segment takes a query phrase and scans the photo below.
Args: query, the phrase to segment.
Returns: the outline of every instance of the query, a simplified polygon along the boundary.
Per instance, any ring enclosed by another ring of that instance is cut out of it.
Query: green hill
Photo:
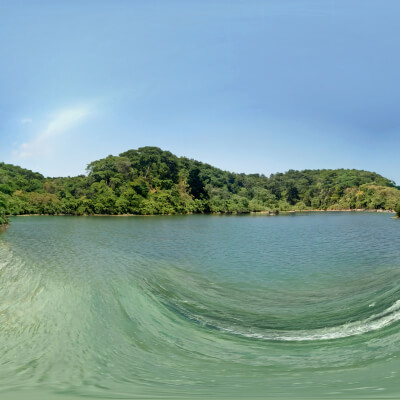
[[[110,156],[90,163],[87,168],[87,175],[63,178],[45,178],[40,174],[12,165],[0,163],[0,222],[5,221],[5,215],[34,214],[136,214],[140,215],[190,213],[243,213],[255,211],[280,211],[318,209],[371,209],[394,210],[400,202],[400,192],[393,182],[373,172],[350,169],[288,171],[267,176],[256,174],[238,174],[225,171],[204,163],[183,157],[179,157],[155,147],[144,147],[137,150],[129,150],[117,156]]]

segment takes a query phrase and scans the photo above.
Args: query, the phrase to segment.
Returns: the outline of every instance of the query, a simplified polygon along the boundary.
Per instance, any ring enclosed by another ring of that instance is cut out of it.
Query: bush
[[[0,211],[0,225],[5,225],[9,223],[8,217],[5,215],[4,211]]]

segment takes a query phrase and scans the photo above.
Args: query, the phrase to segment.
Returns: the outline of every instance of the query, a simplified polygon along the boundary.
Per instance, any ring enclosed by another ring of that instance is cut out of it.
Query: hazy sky
[[[291,169],[320,168],[355,168],[373,170],[400,183],[400,23],[400,1],[335,0],[230,0],[140,0],[74,0],[62,1],[0,0],[0,160],[16,164],[53,176],[83,174],[87,163],[105,156],[148,145],[156,146],[236,172],[257,172],[266,174]]]

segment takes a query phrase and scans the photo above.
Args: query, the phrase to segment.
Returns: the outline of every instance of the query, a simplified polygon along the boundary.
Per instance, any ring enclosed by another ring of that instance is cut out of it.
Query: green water
[[[317,213],[274,217],[258,216],[106,217],[13,217],[11,227],[0,235],[0,399],[77,398],[83,396],[98,398],[248,398],[252,396],[267,398],[400,398],[400,222],[388,214],[366,213]]]

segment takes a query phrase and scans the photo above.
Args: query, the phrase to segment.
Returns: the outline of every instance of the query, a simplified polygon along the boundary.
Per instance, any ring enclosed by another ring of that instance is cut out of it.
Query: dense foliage
[[[6,221],[5,215],[32,214],[138,214],[142,215],[188,213],[242,213],[256,211],[274,212],[279,211],[319,209],[371,209],[394,210],[400,203],[400,191],[393,182],[373,172],[346,169],[290,171],[267,176],[256,174],[237,174],[221,170],[210,165],[183,157],[179,157],[155,147],[144,147],[92,162],[88,165],[87,175],[63,178],[46,178],[39,174],[16,166],[0,163],[0,224]]]
[[[0,225],[6,225],[8,222],[8,218],[5,214],[5,211],[3,210],[1,211],[0,212]]]
[[[397,206],[395,212],[396,210],[396,217],[399,218],[400,218],[400,202]]]

